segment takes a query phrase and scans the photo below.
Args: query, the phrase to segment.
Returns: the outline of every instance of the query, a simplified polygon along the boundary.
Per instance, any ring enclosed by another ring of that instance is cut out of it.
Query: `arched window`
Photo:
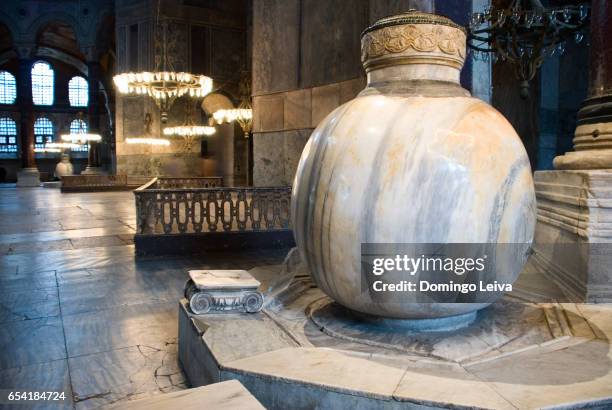
[[[16,141],[17,133],[17,129],[15,121],[12,118],[4,117],[0,119],[0,153],[17,153],[17,145]]]
[[[6,71],[0,71],[0,104],[14,104],[16,97],[16,81],[14,76],[10,72]]]
[[[69,96],[70,105],[74,107],[84,107],[88,105],[88,84],[84,77],[76,76],[70,80],[68,84]]]
[[[54,71],[48,63],[40,61],[34,64],[31,71],[32,83],[32,96],[34,105],[52,105],[54,100]]]
[[[43,148],[46,143],[53,142],[53,124],[47,117],[41,117],[35,120],[34,126],[35,148]]]
[[[70,134],[75,134],[86,133],[88,132],[88,128],[87,124],[84,120],[78,119],[74,119],[70,124]],[[80,148],[74,148],[71,150],[76,151],[86,151],[88,150],[88,146],[87,144],[83,144]]]

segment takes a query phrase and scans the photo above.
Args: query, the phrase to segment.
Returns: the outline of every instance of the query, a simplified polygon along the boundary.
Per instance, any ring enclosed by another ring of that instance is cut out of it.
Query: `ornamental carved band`
[[[450,66],[462,65],[465,56],[466,44],[466,36],[461,30],[451,27],[440,25],[403,25],[387,27],[367,33],[362,38],[361,59],[367,67],[368,60],[375,59],[386,55],[401,54],[405,56],[416,55],[424,57],[422,53],[432,53],[434,58],[436,54],[440,57],[448,56]]]

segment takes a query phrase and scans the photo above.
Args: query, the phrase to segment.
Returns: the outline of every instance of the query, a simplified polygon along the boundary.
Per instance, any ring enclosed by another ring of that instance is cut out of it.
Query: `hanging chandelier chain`
[[[528,97],[528,83],[533,79],[547,54],[551,56],[564,53],[567,41],[573,36],[577,44],[581,41],[588,26],[590,6],[586,3],[555,8],[545,8],[539,0],[512,0],[507,8],[490,6],[482,12],[474,13],[470,19],[468,44],[473,59],[481,58],[486,61],[508,60],[514,66],[516,74],[521,83],[521,96]]]

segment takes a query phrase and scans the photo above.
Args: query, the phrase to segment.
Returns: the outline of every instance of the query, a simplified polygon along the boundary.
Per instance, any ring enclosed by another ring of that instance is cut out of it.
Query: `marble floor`
[[[15,408],[65,408],[90,409],[120,401],[187,388],[184,376],[177,363],[177,302],[182,292],[187,270],[197,268],[243,268],[280,263],[288,250],[231,253],[221,252],[190,257],[163,257],[135,258],[132,238],[135,231],[134,197],[131,192],[85,193],[62,194],[56,189],[34,188],[17,188],[13,185],[0,185],[0,342],[0,389],[66,391],[66,400],[62,403]],[[9,408],[0,403],[0,408]]]

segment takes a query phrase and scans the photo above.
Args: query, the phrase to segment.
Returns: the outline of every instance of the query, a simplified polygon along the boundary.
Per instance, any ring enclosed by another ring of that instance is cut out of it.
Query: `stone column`
[[[556,169],[570,169],[574,170],[595,169],[612,169],[612,41],[612,3],[605,0],[594,0],[592,6],[589,72],[589,85],[588,96],[578,114],[578,126],[576,130],[574,141],[574,151],[555,158],[554,165]]]
[[[612,35],[612,3],[605,0],[593,0],[592,4],[589,94],[578,114],[578,125],[575,132],[574,150],[554,159],[555,171],[539,171],[535,173],[536,194],[538,201],[538,222],[534,247],[536,260],[547,274],[574,300],[593,302],[612,302],[612,189],[612,98],[612,44],[608,40]]]
[[[99,62],[91,61],[87,63],[88,69],[89,96],[88,103],[88,127],[90,133],[100,133],[100,115],[99,98],[100,92],[99,87],[100,71],[101,71]],[[87,167],[82,173],[84,175],[99,175],[103,173],[100,164],[100,144],[96,142],[89,142],[88,162]]]
[[[17,174],[17,187],[35,187],[40,186],[40,174],[36,165],[34,153],[34,116],[31,83],[31,72],[32,60],[27,58],[20,58],[17,82],[18,86],[18,101],[20,112],[20,128],[22,169]]]

